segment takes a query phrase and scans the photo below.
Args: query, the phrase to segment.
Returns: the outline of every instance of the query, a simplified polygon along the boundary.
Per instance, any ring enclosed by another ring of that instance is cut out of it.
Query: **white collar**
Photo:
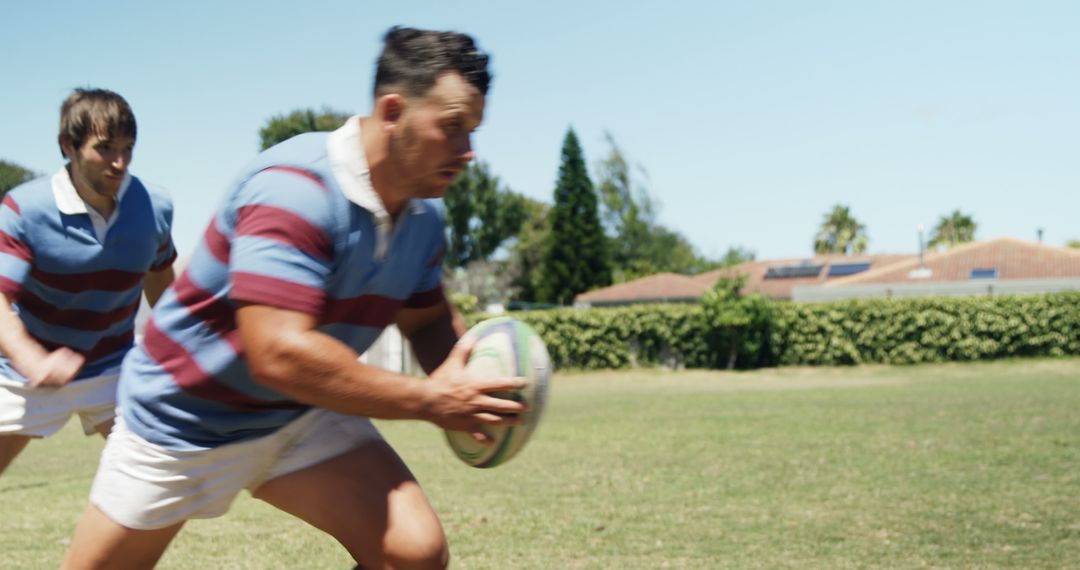
[[[345,197],[359,206],[369,211],[378,218],[390,218],[384,204],[375,191],[371,183],[369,168],[361,141],[360,116],[353,116],[347,120],[343,126],[329,134],[327,140],[327,151],[333,174]]]
[[[89,207],[78,193],[71,180],[69,173],[65,165],[52,178],[52,190],[58,208],[61,213],[68,215],[89,214]],[[130,184],[131,177],[130,173],[126,173],[116,196],[117,210]]]
[[[374,190],[371,182],[370,171],[363,148],[361,138],[360,115],[349,117],[344,125],[328,135],[327,146],[329,161],[335,178],[347,199],[372,213],[378,219],[389,219],[389,215],[381,198]],[[419,213],[424,212],[419,200],[409,199],[409,213]]]
[[[374,218],[375,228],[375,244],[374,255],[376,259],[383,260],[388,254],[393,226],[393,222],[382,200],[375,191],[371,183],[369,166],[362,145],[359,116],[353,116],[340,128],[330,133],[327,138],[327,151],[332,173],[343,194],[347,199],[370,212]]]

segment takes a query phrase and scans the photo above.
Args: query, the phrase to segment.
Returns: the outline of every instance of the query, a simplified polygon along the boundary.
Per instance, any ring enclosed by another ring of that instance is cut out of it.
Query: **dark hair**
[[[478,49],[471,37],[463,33],[432,31],[394,26],[384,35],[384,46],[377,63],[374,92],[376,98],[393,90],[399,90],[408,97],[418,97],[424,95],[445,72],[456,72],[483,94],[487,94],[491,76],[487,68],[489,56]]]
[[[107,139],[112,139],[123,136],[129,136],[135,140],[137,132],[135,117],[129,105],[123,97],[111,91],[103,89],[76,88],[63,103],[61,109],[59,138],[60,143],[66,138],[75,149],[80,149],[90,136],[97,135]],[[64,154],[62,143],[60,152]]]

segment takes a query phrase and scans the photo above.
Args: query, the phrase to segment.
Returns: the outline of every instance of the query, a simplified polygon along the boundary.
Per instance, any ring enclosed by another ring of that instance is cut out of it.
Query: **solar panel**
[[[994,279],[998,277],[998,272],[997,268],[975,268],[970,270],[970,279]]]
[[[863,272],[868,270],[871,266],[871,262],[854,262],[852,263],[848,263],[834,264],[830,265],[827,275],[829,277],[845,276]]]
[[[819,275],[824,265],[816,264],[818,265],[798,265],[772,266],[768,267],[764,279],[770,279],[800,278],[809,277],[815,277]]]

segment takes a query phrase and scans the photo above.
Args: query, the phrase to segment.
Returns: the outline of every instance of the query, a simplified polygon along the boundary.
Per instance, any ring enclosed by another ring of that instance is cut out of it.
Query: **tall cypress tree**
[[[576,135],[572,128],[567,131],[562,150],[562,160],[550,215],[550,231],[547,237],[537,295],[541,302],[570,304],[577,294],[611,284],[611,271],[605,236],[599,218],[597,198],[587,172],[582,150]]]

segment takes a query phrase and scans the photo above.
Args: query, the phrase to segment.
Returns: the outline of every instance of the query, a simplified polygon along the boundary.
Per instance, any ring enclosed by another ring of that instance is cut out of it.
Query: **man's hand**
[[[66,347],[62,347],[53,351],[40,361],[34,364],[32,369],[27,371],[28,386],[32,388],[58,388],[67,384],[74,378],[85,363],[85,357]]]
[[[518,377],[502,378],[473,378],[466,373],[465,366],[475,341],[463,340],[455,345],[446,359],[430,376],[429,381],[435,395],[429,399],[425,412],[425,419],[445,429],[468,432],[481,443],[488,443],[491,439],[481,430],[484,425],[514,425],[519,421],[517,415],[527,410],[523,403],[495,396],[492,393],[520,390],[526,386],[526,380]]]

